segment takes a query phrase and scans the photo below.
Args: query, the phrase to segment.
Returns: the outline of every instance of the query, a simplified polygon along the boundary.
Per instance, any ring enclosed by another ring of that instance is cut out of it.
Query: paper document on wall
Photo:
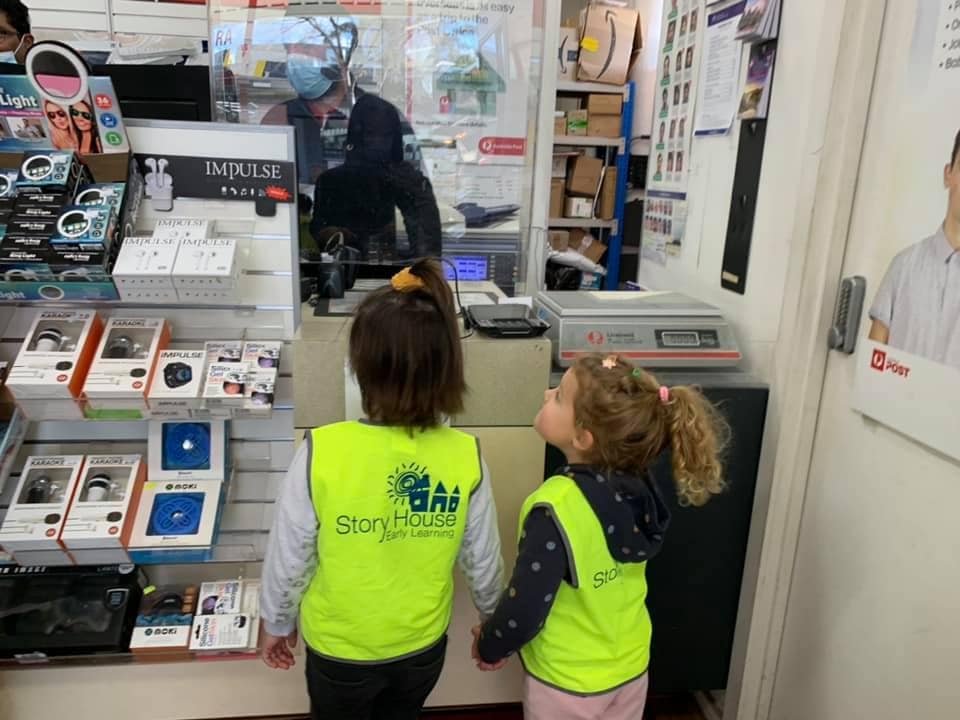
[[[704,45],[703,72],[697,104],[695,135],[728,135],[737,108],[742,54],[742,44],[736,40],[737,27],[746,5],[746,0],[742,0],[708,14]]]

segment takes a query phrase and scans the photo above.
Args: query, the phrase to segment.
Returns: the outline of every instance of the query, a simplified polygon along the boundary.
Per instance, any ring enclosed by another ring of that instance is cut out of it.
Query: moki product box
[[[174,563],[209,560],[211,556],[211,546],[215,540],[227,484],[219,480],[158,481],[151,477],[144,485],[129,546],[131,559],[136,563],[161,561]]]
[[[0,545],[20,562],[18,554],[29,553],[29,564],[37,565],[44,564],[55,565],[72,564],[72,560],[61,543],[60,535],[84,465],[84,456],[80,455],[43,456],[32,456],[27,459],[0,531]]]
[[[117,218],[115,211],[110,206],[84,206],[72,205],[66,207],[56,222],[53,233],[49,236],[51,247],[73,250],[95,251],[108,249],[113,241],[116,232]]]
[[[173,281],[182,300],[185,292],[215,289],[221,291],[237,287],[239,271],[237,260],[238,251],[236,238],[185,238],[181,241],[173,271]]]
[[[173,284],[172,273],[180,242],[177,238],[152,236],[150,237],[126,237],[123,242],[113,269],[112,276],[123,301],[177,302],[177,294]]]
[[[151,586],[144,588],[140,608],[130,640],[130,649],[136,660],[146,662],[179,661],[190,659],[189,646],[198,590],[196,586],[172,585]]]
[[[226,423],[221,420],[193,420],[189,421],[151,421],[149,426],[148,455],[148,476],[151,481],[214,480],[224,480],[227,476],[227,444]]]
[[[52,193],[61,193],[73,197],[80,183],[89,177],[82,163],[72,150],[38,150],[24,152],[17,180],[17,195]]]
[[[246,363],[212,363],[207,367],[206,380],[203,392],[203,396],[208,406],[223,403],[242,402],[244,398],[250,370]]]
[[[159,352],[169,344],[170,327],[164,318],[111,318],[106,325],[82,392],[93,409],[146,407],[146,399],[153,379]]]
[[[64,399],[79,398],[103,331],[103,324],[98,314],[93,310],[65,311],[39,311],[33,322],[7,378],[6,386],[17,399],[57,398]]]
[[[141,456],[135,455],[91,455],[87,457],[74,499],[67,513],[66,521],[60,536],[61,542],[71,553],[78,565],[125,563],[131,562],[126,549],[133,529],[133,523],[146,475],[146,468]]]

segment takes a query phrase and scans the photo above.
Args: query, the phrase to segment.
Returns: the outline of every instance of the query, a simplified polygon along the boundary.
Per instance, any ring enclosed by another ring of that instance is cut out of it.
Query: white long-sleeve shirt
[[[319,522],[310,494],[310,479],[308,463],[308,443],[304,442],[298,449],[284,478],[278,500],[273,527],[270,533],[262,575],[261,614],[266,632],[276,636],[287,636],[296,629],[301,599],[317,567],[317,538]],[[468,583],[474,604],[483,617],[492,615],[503,589],[504,569],[494,500],[487,465],[481,457],[481,481],[469,500],[465,530],[458,558],[458,563]]]

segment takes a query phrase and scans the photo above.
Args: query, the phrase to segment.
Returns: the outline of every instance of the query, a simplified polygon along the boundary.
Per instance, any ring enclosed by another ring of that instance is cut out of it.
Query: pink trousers
[[[613,691],[602,695],[582,697],[563,692],[543,684],[529,675],[525,677],[523,708],[525,720],[642,720],[648,688],[649,676],[645,675]]]

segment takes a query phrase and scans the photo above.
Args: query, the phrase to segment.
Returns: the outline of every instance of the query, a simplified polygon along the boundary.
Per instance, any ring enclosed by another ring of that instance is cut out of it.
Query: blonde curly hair
[[[670,387],[662,397],[661,385],[655,377],[618,356],[588,356],[578,360],[573,367],[578,386],[573,406],[578,426],[590,431],[594,439],[590,462],[614,470],[636,473],[646,470],[665,449],[671,449],[673,477],[680,505],[701,506],[725,488],[722,457],[729,435],[729,426],[722,416],[697,388],[682,386]]]

